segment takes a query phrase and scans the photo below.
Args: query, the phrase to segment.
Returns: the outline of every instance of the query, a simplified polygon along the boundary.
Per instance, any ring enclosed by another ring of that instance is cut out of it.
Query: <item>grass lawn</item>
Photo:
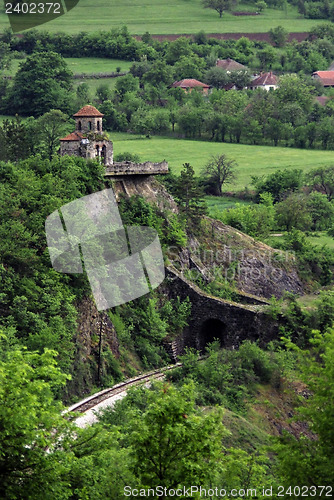
[[[267,9],[260,16],[235,16],[226,12],[221,20],[216,10],[204,9],[200,0],[112,0],[80,0],[77,6],[64,15],[36,28],[56,32],[63,31],[69,33],[77,33],[83,31],[109,30],[126,24],[132,34],[142,34],[147,31],[153,34],[196,33],[203,29],[208,33],[231,32],[266,32],[271,28],[281,25],[288,31],[309,31],[311,27],[324,21],[311,20],[300,18],[296,8],[288,5],[287,15],[281,10]],[[9,26],[8,18],[2,7],[0,13],[0,31]],[[239,4],[238,10],[248,11],[253,9],[247,4]]]
[[[88,74],[109,73],[116,72],[116,68],[120,67],[122,72],[130,71],[129,70],[132,64],[132,61],[126,61],[114,59],[102,58],[91,58],[87,57],[85,58],[65,58],[65,60],[68,65],[70,70],[75,74],[81,74],[83,73]],[[13,59],[10,69],[4,72],[5,75],[14,76],[19,68],[19,65],[25,61],[25,59]]]
[[[313,245],[315,245],[321,247],[325,245],[329,248],[334,249],[334,238],[328,235],[327,232],[324,231],[320,232],[310,233],[310,235],[306,237],[309,242]],[[282,236],[272,236],[267,240],[266,241],[269,245],[274,246],[275,246],[275,241],[280,241],[283,237],[283,235],[287,232],[278,230],[274,232],[276,233],[274,234],[282,234]]]
[[[233,208],[237,203],[244,205],[251,204],[251,202],[239,199],[234,197],[228,196],[221,196],[223,197],[215,196],[205,196],[205,200],[209,210],[209,215],[211,215],[218,210],[222,211],[226,209]]]
[[[334,151],[309,150],[264,146],[257,146],[187,140],[157,137],[148,138],[115,133],[109,134],[114,143],[115,154],[127,151],[138,154],[142,161],[150,160],[158,162],[166,159],[175,174],[179,173],[183,163],[188,162],[193,166],[198,176],[202,169],[211,156],[224,153],[237,161],[238,166],[236,170],[238,176],[235,184],[228,184],[224,190],[232,192],[243,190],[246,186],[250,187],[251,175],[266,175],[278,169],[301,169],[306,172],[318,166],[324,166],[334,163]]]
[[[75,90],[82,83],[87,83],[89,87],[89,91],[92,100],[95,96],[97,88],[101,86],[102,85],[107,85],[112,89],[114,88],[117,80],[116,78],[85,78],[83,79],[75,79],[73,82],[73,86]]]
[[[325,232],[317,232],[319,233],[315,233],[315,235],[309,236],[307,238],[313,245],[317,245],[321,246],[325,245],[329,247],[330,248],[334,249],[334,238],[330,236]]]
[[[115,59],[101,58],[92,58],[86,57],[84,58],[64,58],[67,64],[74,74],[79,74],[84,73],[88,74],[97,73],[107,73],[116,72],[116,68],[119,67],[121,68],[121,72],[129,71],[132,64],[132,61],[124,61]]]

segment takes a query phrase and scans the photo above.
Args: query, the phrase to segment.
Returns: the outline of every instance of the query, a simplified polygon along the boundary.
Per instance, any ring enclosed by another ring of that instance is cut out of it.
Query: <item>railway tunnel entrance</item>
[[[215,318],[211,318],[204,321],[201,326],[200,330],[199,341],[199,347],[201,352],[203,352],[208,344],[212,342],[216,339],[218,339],[222,348],[225,344],[226,331],[227,327],[221,320]]]

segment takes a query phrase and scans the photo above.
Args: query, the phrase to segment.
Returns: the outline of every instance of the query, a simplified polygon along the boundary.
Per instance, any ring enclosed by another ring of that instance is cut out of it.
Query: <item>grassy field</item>
[[[313,234],[311,233],[308,237],[307,235],[307,240],[313,245],[319,246],[321,247],[325,245],[330,248],[334,250],[334,238],[330,236],[325,232],[316,232]],[[278,241],[282,239],[282,236],[271,236],[270,239],[271,244],[274,245],[275,241]],[[280,234],[284,235],[286,233],[283,231],[279,231]]]
[[[113,89],[115,86],[117,79],[117,78],[87,78],[83,79],[76,79],[72,82],[75,90],[81,83],[87,83],[89,86],[89,92],[92,100],[95,96],[97,88],[102,85],[108,85],[109,88]]]
[[[138,154],[142,161],[148,160],[157,161],[167,160],[172,170],[177,175],[180,171],[183,163],[190,162],[198,175],[211,156],[223,153],[236,160],[238,166],[236,170],[238,175],[236,183],[226,186],[226,191],[239,191],[250,185],[252,175],[266,175],[278,169],[301,169],[306,172],[317,166],[324,166],[334,163],[334,151],[308,150],[262,146],[256,146],[186,140],[156,137],[149,139],[123,134],[109,133],[114,143],[115,154],[127,151]]]
[[[147,31],[153,34],[165,34],[196,33],[203,29],[206,33],[247,32],[266,32],[271,28],[281,25],[288,31],[309,31],[311,27],[322,21],[302,19],[295,8],[289,5],[287,13],[280,10],[267,9],[260,16],[234,16],[229,13],[224,14],[222,20],[214,10],[202,8],[201,0],[156,0],[152,1],[144,0],[80,0],[79,4],[68,13],[36,28],[55,32],[62,31],[69,33],[85,31],[109,30],[126,24],[132,34],[142,34]],[[0,13],[0,31],[9,26],[8,18],[2,6]],[[248,11],[252,8],[247,4],[240,4],[237,10]]]
[[[247,205],[252,203],[251,202],[239,199],[235,197],[227,196],[217,197],[219,196],[205,196],[205,200],[209,210],[209,215],[212,215],[216,210],[222,211],[226,209],[233,208],[237,204]]]
[[[101,58],[91,58],[87,57],[85,58],[64,58],[69,67],[71,71],[75,74],[81,74],[83,73],[88,74],[109,73],[116,72],[116,68],[120,67],[122,72],[130,71],[129,70],[132,64],[132,61],[124,61],[115,59]],[[20,64],[25,61],[22,59],[14,59],[11,64],[10,69],[4,72],[5,75],[14,76],[16,73]]]
[[[101,58],[91,58],[87,57],[85,58],[65,58],[65,60],[71,70],[75,74],[79,74],[84,73],[88,74],[97,73],[107,73],[116,72],[116,68],[120,67],[122,72],[128,71],[133,63],[130,61],[123,61],[115,59]]]

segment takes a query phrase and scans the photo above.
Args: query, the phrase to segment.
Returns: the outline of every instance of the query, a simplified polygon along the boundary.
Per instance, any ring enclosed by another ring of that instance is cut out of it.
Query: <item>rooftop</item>
[[[334,71],[316,71],[318,72],[314,72],[312,76],[314,77],[318,77],[321,81],[322,84],[326,86],[334,86]]]
[[[174,82],[172,85],[172,87],[191,88],[201,87],[204,88],[210,88],[210,85],[208,85],[195,79],[182,79],[184,80]]]
[[[228,58],[226,59],[218,59],[216,63],[216,66],[221,68],[227,71],[236,71],[247,70],[246,66],[243,65],[232,59]]]
[[[104,115],[97,110],[94,106],[90,105],[85,105],[85,106],[81,108],[78,112],[73,115],[75,117],[103,117]]]
[[[60,141],[81,141],[84,137],[84,135],[82,133],[78,132],[73,132],[71,133],[65,137],[60,139]]]
[[[278,80],[276,76],[270,71],[271,72],[261,74],[256,78],[253,80],[250,86],[252,87],[259,86],[272,85],[276,85],[278,84]]]

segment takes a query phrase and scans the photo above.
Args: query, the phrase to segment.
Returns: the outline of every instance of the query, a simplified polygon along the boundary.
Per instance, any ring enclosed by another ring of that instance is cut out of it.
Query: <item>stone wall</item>
[[[173,298],[179,296],[182,301],[189,297],[192,306],[189,324],[185,331],[170,343],[169,349],[174,351],[174,359],[183,354],[185,347],[192,347],[202,352],[207,344],[218,338],[223,347],[232,348],[237,348],[241,342],[247,339],[254,341],[258,340],[261,346],[276,338],[279,332],[277,321],[273,321],[266,312],[267,305],[246,305],[220,299],[209,295],[185,279],[174,269],[170,267],[167,270],[167,284],[169,296]]]
[[[140,175],[147,175],[168,174],[168,163],[165,161],[158,163],[149,162],[149,161],[142,163],[136,163],[128,161],[122,162],[114,162],[111,166],[107,168],[105,176],[117,176]]]

